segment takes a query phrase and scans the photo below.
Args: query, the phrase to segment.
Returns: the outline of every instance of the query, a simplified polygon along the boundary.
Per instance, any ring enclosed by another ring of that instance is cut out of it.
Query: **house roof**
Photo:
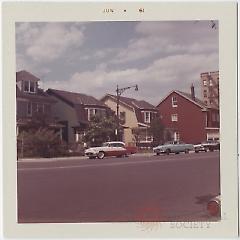
[[[195,98],[193,101],[191,94],[176,90],[172,90],[174,91],[170,92],[167,96],[163,98],[157,106],[158,106],[168,97],[173,93],[175,92],[177,94],[183,97],[189,101],[203,109],[218,109],[217,107],[213,106],[210,107],[207,105],[201,100],[195,97]]]
[[[151,104],[143,100],[137,100],[132,98],[124,97],[120,96],[119,101],[120,99],[120,102],[124,103],[129,106],[135,109],[138,108],[136,109],[145,110],[150,110],[157,111],[157,109]],[[115,95],[107,94],[104,98],[108,96],[110,96],[110,97],[115,99],[116,100],[117,100],[117,96]]]
[[[17,82],[19,81],[26,80],[37,81],[41,80],[32,74],[24,70],[21,71],[17,72],[16,73],[16,80]]]
[[[44,91],[43,89],[38,88],[36,93],[30,93],[21,91],[17,85],[16,86],[16,97],[19,98],[23,98],[29,100],[38,102],[42,102],[55,103],[56,101],[50,96],[45,92]]]
[[[157,113],[158,111],[154,106],[147,102],[143,100],[138,100],[131,98],[123,97],[121,95],[119,99],[120,103],[126,106],[131,109],[135,112],[138,123],[139,124],[141,124],[145,126],[150,125],[145,123],[144,124],[144,119],[142,111],[152,111]],[[116,103],[117,101],[117,97],[116,95],[106,94],[102,99],[103,102],[105,100],[103,99],[109,98],[113,99]]]
[[[102,102],[91,96],[80,93],[71,92],[67,91],[52,89],[48,89],[46,93],[51,94],[60,99],[73,106],[74,105],[80,105],[95,106],[107,108],[107,106]]]

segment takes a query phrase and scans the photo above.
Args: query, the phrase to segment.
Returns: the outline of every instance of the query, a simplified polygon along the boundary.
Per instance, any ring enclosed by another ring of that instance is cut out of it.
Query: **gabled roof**
[[[53,95],[58,98],[73,106],[74,105],[78,105],[97,106],[107,108],[107,106],[102,102],[91,96],[80,93],[78,93],[67,91],[52,89],[48,89],[47,92],[48,94]]]
[[[120,104],[124,105],[131,109],[133,111],[134,111],[139,125],[140,124],[146,126],[150,125],[145,123],[144,122],[143,115],[142,111],[150,111],[158,113],[158,110],[154,106],[147,102],[143,100],[138,100],[131,98],[124,97],[120,96],[119,100]],[[110,98],[117,102],[117,96],[115,95],[107,94],[100,100],[103,101],[107,98]]]
[[[37,81],[41,80],[32,74],[24,70],[21,71],[17,72],[16,73],[16,79],[17,83],[19,81],[25,80],[30,81]]]
[[[157,107],[167,98],[173,93],[175,93],[183,97],[187,100],[191,102],[199,107],[203,109],[213,108],[219,109],[216,107],[211,107],[213,106],[210,107],[204,103],[204,102],[199,99],[195,97],[195,100],[193,100],[191,94],[180,91],[174,90],[170,92],[167,96],[163,98],[157,106]]]
[[[138,108],[136,109],[145,110],[150,110],[157,111],[157,109],[151,104],[143,100],[137,100],[132,98],[124,97],[120,96],[119,101],[120,99],[120,102],[125,104],[135,109]],[[115,95],[107,94],[103,99],[106,97],[110,97],[115,99],[116,100],[117,100],[117,96]]]

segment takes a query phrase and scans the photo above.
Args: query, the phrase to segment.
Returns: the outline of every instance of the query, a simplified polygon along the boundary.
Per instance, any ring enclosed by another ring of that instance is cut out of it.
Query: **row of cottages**
[[[84,94],[57,90],[55,89],[49,89],[45,92],[38,87],[39,79],[30,73],[25,71],[21,71],[16,73],[17,107],[17,132],[28,129],[33,120],[37,121],[42,120],[50,128],[58,132],[63,140],[70,144],[80,141],[89,122],[92,116],[98,114],[105,116],[110,113],[115,112],[116,115],[117,96],[108,94],[100,100]],[[217,107],[209,106],[195,97],[194,88],[192,85],[190,94],[178,91],[173,91],[166,96],[156,107],[145,101],[120,96],[119,101],[119,115],[124,129],[123,140],[127,145],[135,145],[136,141],[132,130],[139,127],[143,130],[139,140],[140,145],[145,146],[152,143],[152,137],[148,132],[151,122],[155,117],[160,116],[165,127],[171,131],[173,140],[179,140],[190,143],[197,143],[211,139],[215,140],[219,139],[219,110]]]
[[[208,140],[219,140],[219,130],[220,122],[219,115],[219,111],[218,107],[206,105],[203,101],[195,97],[194,87],[191,85],[191,93],[186,93],[179,91],[172,91],[164,98],[161,101],[157,106],[159,112],[162,119],[163,124],[171,130],[173,134],[173,139],[177,141],[180,140],[189,143],[193,143],[193,144]]]
[[[149,146],[153,141],[152,137],[149,133],[148,130],[150,126],[152,120],[157,117],[158,111],[156,107],[147,102],[143,100],[138,100],[131,98],[124,97],[120,96],[119,99],[119,117],[121,121],[124,130],[123,139],[126,145],[131,146],[136,145],[136,140],[132,130],[135,128],[141,128],[142,132],[139,138],[138,142],[140,146]],[[113,111],[116,113],[117,100],[117,96],[108,94],[100,100],[105,104]]]

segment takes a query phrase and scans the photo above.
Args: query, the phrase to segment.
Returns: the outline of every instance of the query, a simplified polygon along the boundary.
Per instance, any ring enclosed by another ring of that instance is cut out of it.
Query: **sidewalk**
[[[86,156],[74,156],[72,157],[63,157],[47,158],[19,158],[17,162],[45,162],[58,161],[75,160],[85,160],[89,158]],[[131,155],[128,157],[135,156],[145,156],[149,157],[155,155],[152,153],[138,153]]]

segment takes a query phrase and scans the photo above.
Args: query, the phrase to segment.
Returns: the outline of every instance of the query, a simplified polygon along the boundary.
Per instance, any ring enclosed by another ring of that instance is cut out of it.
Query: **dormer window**
[[[36,82],[32,81],[30,81],[24,80],[23,85],[24,92],[32,93],[36,93]]]
[[[178,97],[174,96],[172,98],[172,107],[177,107],[178,106],[177,103],[177,98]]]
[[[146,123],[150,123],[151,121],[151,113],[146,111],[145,113],[144,111],[144,122]]]

